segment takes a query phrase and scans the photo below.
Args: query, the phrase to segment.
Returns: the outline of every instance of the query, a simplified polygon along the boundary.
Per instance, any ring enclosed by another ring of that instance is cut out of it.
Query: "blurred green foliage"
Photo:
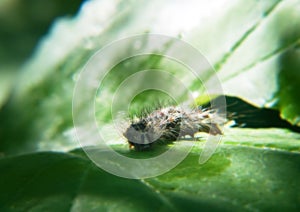
[[[259,107],[265,107],[277,110],[281,117],[296,126],[300,126],[300,102],[298,88],[300,84],[299,42],[300,36],[300,3],[296,0],[248,1],[236,0],[211,7],[209,3],[191,0],[187,3],[155,0],[151,1],[90,1],[85,3],[75,17],[57,18],[62,16],[75,14],[82,1],[18,0],[0,2],[0,184],[0,211],[45,210],[58,211],[77,210],[132,210],[149,209],[171,210],[175,209],[232,210],[278,210],[299,211],[300,203],[299,165],[300,135],[284,129],[228,129],[224,134],[223,144],[207,164],[200,167],[197,163],[200,149],[195,147],[185,161],[173,170],[159,177],[142,180],[126,180],[111,175],[95,167],[80,150],[68,151],[79,146],[75,138],[72,117],[72,94],[80,72],[90,57],[99,49],[110,42],[127,36],[142,33],[159,33],[177,37],[188,42],[203,53],[215,68],[221,81],[225,94],[241,98]],[[105,90],[109,97],[125,78],[143,68],[166,69],[175,76],[188,81],[190,91],[199,92],[198,103],[207,101],[207,96],[201,94],[204,85],[185,76],[182,65],[156,55],[149,55],[121,62],[107,75],[96,99],[96,117],[101,120],[99,124],[110,124],[110,102],[100,94]],[[139,110],[149,103],[155,103],[159,94],[162,100],[169,97],[156,91],[148,91],[137,96],[132,103],[132,111]],[[155,152],[142,154],[127,151],[127,146],[116,146],[116,150],[123,155],[140,158],[152,156]],[[259,121],[254,118],[250,125],[259,127]],[[204,80],[208,84],[212,78],[208,74]],[[116,56],[128,53],[121,49]],[[244,111],[240,110],[238,115],[243,116]],[[275,119],[266,117],[269,122]],[[204,12],[211,11],[212,16]],[[39,151],[57,151],[61,152],[43,152]]]
[[[6,65],[10,65],[16,67],[30,57],[34,49],[41,37],[45,35],[49,30],[54,19],[64,16],[70,16],[76,13],[82,0],[74,0],[70,2],[62,0],[19,0],[2,0],[0,4],[0,71]]]

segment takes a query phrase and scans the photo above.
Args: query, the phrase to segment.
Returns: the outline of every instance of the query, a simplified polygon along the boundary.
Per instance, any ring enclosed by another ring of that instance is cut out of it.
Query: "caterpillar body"
[[[191,109],[191,108],[175,106],[170,106],[158,109],[157,109],[139,118],[133,119],[123,134],[126,138],[129,144],[130,149],[134,149],[138,151],[148,150],[152,148],[155,143],[170,143],[186,136],[190,136],[193,138],[196,133],[201,132],[210,133],[208,134],[214,135],[223,134],[219,126],[220,120],[217,115],[213,110],[197,108]]]

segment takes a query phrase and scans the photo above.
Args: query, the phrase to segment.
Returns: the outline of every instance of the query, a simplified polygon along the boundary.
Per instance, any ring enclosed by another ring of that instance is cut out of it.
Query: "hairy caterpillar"
[[[177,140],[188,135],[194,138],[195,133],[200,132],[209,133],[213,135],[222,134],[222,132],[218,124],[220,123],[220,119],[213,110],[203,110],[200,108],[191,109],[186,107],[183,108],[181,107],[171,106],[157,109],[139,118],[133,119],[128,127],[123,134],[126,138],[129,144],[130,149],[134,149],[138,151],[148,150],[152,147],[154,143],[159,142],[165,142],[169,143]]]

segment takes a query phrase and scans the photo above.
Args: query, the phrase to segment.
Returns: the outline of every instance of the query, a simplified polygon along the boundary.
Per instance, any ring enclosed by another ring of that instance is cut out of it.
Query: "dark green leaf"
[[[223,143],[209,161],[203,165],[198,164],[200,149],[195,147],[186,159],[170,172],[158,177],[141,180],[135,180],[120,178],[107,173],[91,163],[80,150],[66,153],[45,152],[12,157],[7,157],[0,160],[0,185],[1,189],[0,200],[0,211],[96,211],[102,210],[119,211],[151,211],[155,210],[166,211],[172,210],[183,211],[189,210],[220,211],[298,211],[300,207],[300,198],[299,194],[300,184],[300,162],[299,135],[276,129],[270,130],[231,130],[227,132]],[[137,156],[144,153],[139,152],[131,153],[123,149],[123,155]]]

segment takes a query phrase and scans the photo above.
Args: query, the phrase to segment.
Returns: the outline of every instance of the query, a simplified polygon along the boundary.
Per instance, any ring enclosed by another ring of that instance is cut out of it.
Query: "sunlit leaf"
[[[282,117],[294,124],[299,123],[299,102],[297,96],[299,80],[297,71],[299,66],[298,62],[299,22],[299,4],[297,0],[277,1],[246,1],[236,0],[229,3],[225,1],[216,2],[199,1],[179,2],[157,1],[94,1],[86,2],[76,17],[56,20],[48,35],[44,37],[38,46],[35,53],[24,67],[9,104],[1,113],[3,140],[0,146],[2,151],[13,153],[40,150],[71,149],[79,145],[74,138],[71,108],[73,91],[79,73],[93,53],[114,40],[140,33],[158,33],[177,37],[191,44],[204,54],[215,68],[222,83],[225,94],[237,96],[259,106],[271,107],[280,110]],[[127,69],[125,64],[119,68],[125,73],[134,68],[152,67],[166,69],[180,79],[184,78],[181,65],[168,62],[164,59],[146,59],[142,62],[132,63]],[[201,99],[202,85],[186,77],[190,85],[189,89]],[[98,106],[102,116],[108,120],[109,102],[102,98]],[[112,75],[114,79],[122,79],[120,74]],[[10,119],[11,115],[18,116],[18,121]],[[207,79],[203,79],[208,85],[211,81],[208,74]],[[120,51],[115,55],[126,53],[125,49]],[[107,87],[109,96],[114,94]],[[172,24],[168,23],[172,16]]]

